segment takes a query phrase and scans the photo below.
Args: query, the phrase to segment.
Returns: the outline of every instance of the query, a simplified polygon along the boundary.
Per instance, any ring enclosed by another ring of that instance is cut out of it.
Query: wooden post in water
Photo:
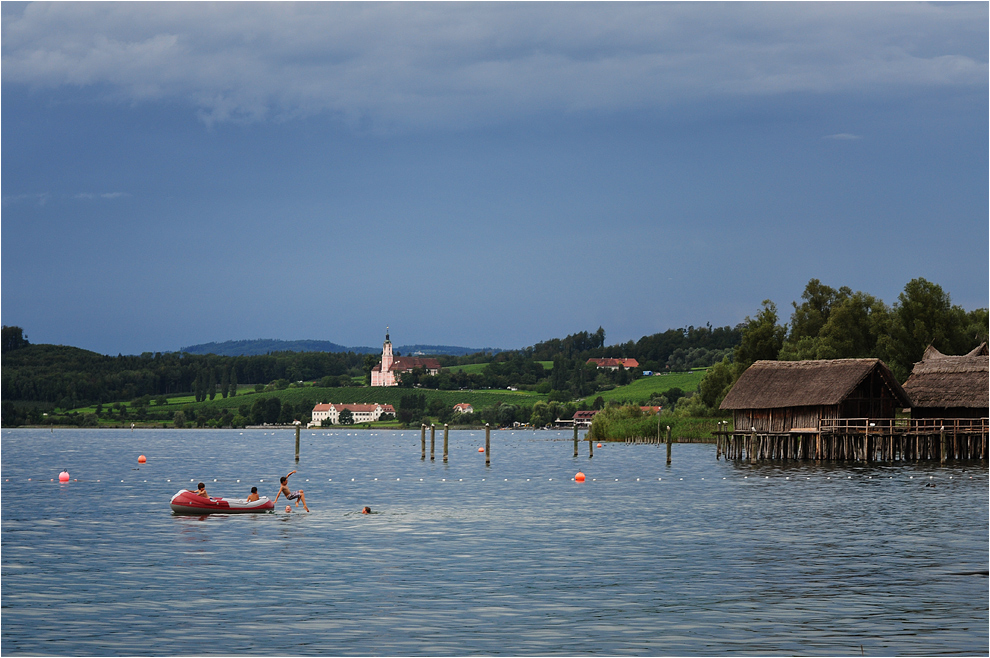
[[[486,433],[485,446],[486,462],[486,466],[490,466],[490,424],[486,422]]]
[[[593,458],[593,442],[592,440],[590,430],[586,435],[587,441],[588,439],[589,451],[589,458]]]
[[[666,430],[666,461],[667,465],[671,465],[672,432],[671,427],[667,425]]]
[[[431,423],[430,428],[430,457],[431,461],[435,461],[435,425]]]
[[[443,448],[443,461],[445,464],[448,460],[448,437],[449,431],[447,422],[444,425]]]
[[[948,450],[945,429],[943,425],[940,430],[940,463],[944,464],[947,460],[947,456]]]
[[[298,462],[300,453],[300,435],[301,425],[295,425],[295,461]]]
[[[421,460],[425,461],[426,453],[426,428],[425,424],[421,423]]]
[[[756,435],[755,428],[751,430],[750,439],[749,452],[750,462],[755,464],[756,460]]]
[[[574,457],[578,457],[578,427],[575,421],[574,428],[573,436],[574,448]]]

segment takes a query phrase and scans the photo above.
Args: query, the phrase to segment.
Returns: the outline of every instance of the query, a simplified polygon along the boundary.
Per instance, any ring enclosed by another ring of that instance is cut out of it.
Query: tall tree
[[[887,362],[899,380],[904,381],[910,373],[914,363],[920,360],[927,346],[931,345],[945,354],[962,354],[975,346],[968,338],[965,331],[968,324],[966,312],[960,307],[952,305],[950,296],[938,285],[921,278],[917,278],[908,282],[893,309],[890,333],[881,339],[881,349],[886,352]]]
[[[781,326],[777,324],[778,319],[777,308],[771,300],[767,299],[763,301],[761,309],[754,318],[747,317],[744,324],[741,343],[735,348],[734,358],[737,376],[757,360],[776,360],[783,344],[787,326]]]

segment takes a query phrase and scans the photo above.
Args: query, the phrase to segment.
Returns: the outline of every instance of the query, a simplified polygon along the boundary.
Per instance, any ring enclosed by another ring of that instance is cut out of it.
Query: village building
[[[429,375],[435,375],[439,374],[441,367],[437,359],[428,357],[393,357],[393,351],[387,327],[381,362],[372,368],[371,377],[371,386],[385,387],[390,386],[398,386],[401,380],[401,374],[419,368]]]
[[[465,403],[460,403],[454,405],[453,409],[455,413],[462,413],[466,414],[474,412],[472,405]]]
[[[325,420],[329,419],[331,423],[335,425],[339,424],[340,415],[345,409],[351,411],[353,424],[372,422],[379,420],[383,415],[390,414],[394,417],[396,412],[392,404],[339,404],[316,404],[312,411],[311,420],[307,427],[320,427]]]
[[[573,424],[578,427],[590,427],[594,417],[600,410],[579,410],[574,413],[573,418]]]
[[[636,359],[628,358],[589,358],[586,364],[595,364],[598,369],[607,369],[615,371],[621,367],[627,369],[637,368],[640,365]]]
[[[720,409],[732,411],[734,427],[737,432],[754,432],[762,434],[804,433],[818,433],[824,423],[838,419],[894,419],[897,409],[910,406],[909,398],[886,365],[876,358],[796,361],[757,361],[743,373],[721,403]]]
[[[915,364],[910,376],[903,386],[911,402],[911,418],[916,419],[970,419],[987,418],[990,413],[990,363],[987,344],[983,344],[967,354],[958,356],[944,355],[932,346],[927,347],[921,361]]]

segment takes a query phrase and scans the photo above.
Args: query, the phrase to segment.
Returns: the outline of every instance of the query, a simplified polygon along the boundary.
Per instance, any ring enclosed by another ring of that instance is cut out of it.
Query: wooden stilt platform
[[[938,460],[942,462],[960,460],[987,460],[989,418],[893,419],[850,418],[846,419],[821,419],[819,428],[794,428],[785,432],[762,432],[737,429],[714,432],[718,446],[716,454],[729,459],[770,460],[825,460],[875,462]]]

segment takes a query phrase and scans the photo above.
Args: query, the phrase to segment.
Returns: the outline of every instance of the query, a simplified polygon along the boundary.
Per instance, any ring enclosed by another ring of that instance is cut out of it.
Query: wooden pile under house
[[[958,356],[944,355],[932,346],[927,348],[920,362],[916,363],[904,387],[911,401],[911,419],[974,419],[987,418],[990,413],[990,360],[986,342],[978,347],[965,355]]]

